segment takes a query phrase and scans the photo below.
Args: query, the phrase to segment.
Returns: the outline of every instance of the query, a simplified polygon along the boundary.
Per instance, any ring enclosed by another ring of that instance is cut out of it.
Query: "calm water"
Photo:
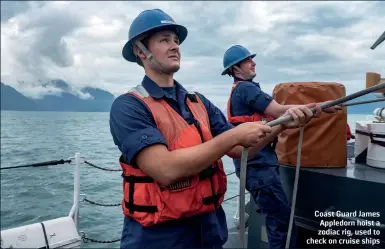
[[[52,160],[67,159],[79,151],[90,162],[103,167],[119,168],[118,159],[120,154],[112,139],[109,130],[109,113],[35,112],[23,112],[1,111],[1,167],[6,167]],[[29,224],[68,215],[73,201],[73,167],[68,164],[58,166],[1,170],[1,230],[17,226]],[[88,237],[101,240],[112,240],[120,237],[123,219],[120,207],[101,207],[81,202],[80,209],[80,230],[84,231]],[[120,172],[105,172],[82,164],[81,171],[81,193],[86,194],[88,199],[103,203],[120,203],[122,194]],[[236,212],[237,197],[223,204],[230,227],[234,224],[232,218]],[[233,196],[238,193],[237,184],[238,180],[235,174],[228,176],[228,190],[226,198]],[[347,120],[353,132],[355,120],[364,120],[367,115],[350,115]],[[233,172],[233,163],[226,155],[223,159],[227,173]],[[84,247],[118,247],[119,243],[107,245],[90,243],[84,245]]]

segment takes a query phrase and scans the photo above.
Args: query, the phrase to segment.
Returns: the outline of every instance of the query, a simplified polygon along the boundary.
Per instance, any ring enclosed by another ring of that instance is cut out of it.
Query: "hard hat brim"
[[[122,50],[122,56],[128,61],[132,62],[136,62],[136,57],[134,53],[133,52],[133,46],[132,42],[140,35],[141,35],[146,32],[159,28],[168,28],[173,29],[177,28],[178,29],[178,33],[179,43],[180,44],[186,39],[188,32],[186,28],[184,26],[176,24],[161,24],[157,26],[156,26],[144,31],[126,42]]]
[[[221,74],[221,75],[225,75],[228,74],[228,69],[232,66],[248,58],[253,58],[257,55],[256,54],[252,54],[250,55],[249,55],[242,57],[235,61],[226,68]]]

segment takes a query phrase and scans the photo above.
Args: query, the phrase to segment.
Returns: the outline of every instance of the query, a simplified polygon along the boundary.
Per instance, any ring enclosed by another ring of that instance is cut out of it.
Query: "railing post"
[[[80,157],[80,153],[76,152],[78,153],[75,153],[75,162],[74,181],[74,203],[73,203],[75,207],[74,217],[74,221],[77,228],[78,230],[79,228],[79,205],[80,185],[80,163],[81,158]]]

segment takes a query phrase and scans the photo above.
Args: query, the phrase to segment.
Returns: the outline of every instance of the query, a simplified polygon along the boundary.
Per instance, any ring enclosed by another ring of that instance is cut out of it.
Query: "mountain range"
[[[115,96],[109,92],[98,88],[87,87],[80,89],[83,95],[87,94],[93,97],[85,99],[79,96],[72,91],[70,86],[64,80],[53,80],[47,83],[42,86],[51,86],[59,89],[62,91],[60,95],[46,95],[40,99],[34,99],[26,96],[16,90],[16,89],[1,82],[1,110],[28,111],[58,111],[81,112],[108,112],[115,98]],[[376,102],[367,104],[352,106],[347,106],[348,114],[372,114],[375,108],[385,107],[385,102]],[[374,94],[368,94],[351,101],[352,102],[375,99]],[[224,110],[224,114],[226,115],[226,110]]]
[[[88,98],[82,98],[72,90],[70,86],[63,80],[53,80],[43,85],[44,87],[51,86],[61,90],[60,94],[54,95],[46,95],[39,99],[34,99],[26,96],[16,90],[16,89],[1,82],[1,110],[28,111],[58,111],[81,112],[108,112],[115,98],[115,96],[109,92],[98,88],[87,87],[80,89],[82,95],[88,95]]]

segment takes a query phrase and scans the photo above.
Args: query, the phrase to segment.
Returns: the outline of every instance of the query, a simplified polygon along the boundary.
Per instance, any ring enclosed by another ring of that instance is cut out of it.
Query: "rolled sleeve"
[[[235,127],[230,123],[229,123],[221,110],[209,101],[206,97],[201,94],[198,93],[198,95],[202,101],[205,106],[208,113],[209,118],[210,122],[210,126],[213,137],[217,136],[222,133]]]
[[[253,83],[249,82],[241,82],[236,89],[236,94],[240,96],[243,102],[256,111],[262,113],[264,113],[266,108],[270,104],[273,99],[271,96],[262,91],[260,87],[257,85]]]
[[[114,142],[118,147],[122,154],[125,161],[129,164],[135,165],[135,158],[138,153],[139,152],[146,147],[155,144],[163,144],[167,146],[166,140],[157,128],[150,111],[146,105],[140,100],[129,94],[124,94],[117,98],[112,105],[110,113],[110,129]]]
[[[157,128],[149,127],[139,131],[137,131],[127,135],[126,139],[124,139],[121,146],[123,150],[121,150],[124,155],[126,161],[130,164],[135,164],[134,158],[141,150],[150,145],[157,144],[162,144],[167,145],[167,144],[164,138],[161,134]]]

